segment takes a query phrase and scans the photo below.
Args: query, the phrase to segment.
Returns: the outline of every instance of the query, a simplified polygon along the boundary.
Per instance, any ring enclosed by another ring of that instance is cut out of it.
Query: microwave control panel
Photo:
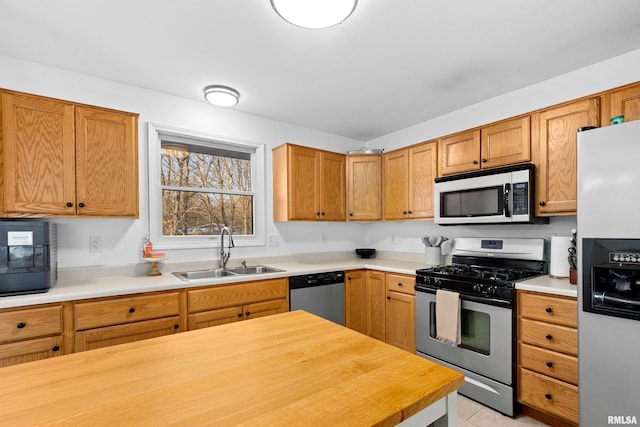
[[[609,254],[609,263],[632,264],[640,264],[640,252],[613,252]]]
[[[513,207],[513,215],[529,215],[529,191],[527,182],[523,182],[521,183],[514,183],[512,187]]]

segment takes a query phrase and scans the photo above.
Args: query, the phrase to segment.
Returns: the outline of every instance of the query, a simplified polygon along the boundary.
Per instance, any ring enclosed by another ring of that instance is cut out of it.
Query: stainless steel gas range
[[[452,265],[416,270],[416,346],[418,355],[449,367],[465,374],[465,384],[458,392],[506,415],[515,416],[515,318],[514,313],[515,281],[543,274],[547,268],[544,259],[544,239],[456,238],[453,244]],[[458,292],[461,303],[461,343],[456,345],[436,339],[436,293],[438,289]]]

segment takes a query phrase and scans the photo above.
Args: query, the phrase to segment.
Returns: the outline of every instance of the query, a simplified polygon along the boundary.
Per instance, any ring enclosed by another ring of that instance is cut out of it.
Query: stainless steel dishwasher
[[[289,298],[290,310],[303,310],[344,326],[344,271],[330,272],[290,277],[289,282]]]

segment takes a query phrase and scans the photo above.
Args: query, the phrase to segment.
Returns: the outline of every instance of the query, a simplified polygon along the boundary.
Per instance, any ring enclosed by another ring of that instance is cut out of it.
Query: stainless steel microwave
[[[436,178],[434,186],[434,222],[441,225],[470,224],[527,223],[545,222],[544,218],[539,219],[535,217],[534,200],[534,165],[528,163]]]

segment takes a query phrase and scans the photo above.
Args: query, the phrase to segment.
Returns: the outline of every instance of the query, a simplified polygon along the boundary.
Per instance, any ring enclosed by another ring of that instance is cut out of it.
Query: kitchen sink
[[[246,275],[251,275],[278,272],[282,272],[283,270],[271,267],[260,265],[256,266],[238,267],[226,269],[215,269],[197,270],[191,271],[177,272],[171,273],[175,276],[185,281],[209,278],[218,278],[227,276]]]
[[[206,270],[200,270],[180,272],[171,273],[175,276],[181,279],[186,281],[191,280],[195,280],[207,278],[216,278],[228,276],[234,276],[238,274],[228,270],[218,269],[208,269]]]
[[[260,265],[256,266],[238,267],[232,268],[228,270],[236,274],[244,275],[253,274],[259,274],[277,272],[281,272],[285,270],[283,270],[271,267]]]

